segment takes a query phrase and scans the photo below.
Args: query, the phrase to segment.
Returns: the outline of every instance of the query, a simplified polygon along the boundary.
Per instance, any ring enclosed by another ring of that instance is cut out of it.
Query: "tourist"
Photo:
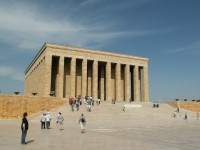
[[[75,102],[76,102],[76,108],[78,112],[79,110],[79,100],[77,98]]]
[[[52,118],[51,117],[50,113],[48,112],[45,117],[46,119],[46,128],[49,129],[50,127],[50,123]]]
[[[71,98],[73,97],[69,98],[69,105],[72,105],[73,103],[73,98]]]
[[[21,127],[22,133],[21,140],[21,144],[28,144],[24,141],[26,140],[27,132],[29,126],[27,118],[26,118],[28,114],[27,113],[26,111],[23,115]]]
[[[116,99],[114,99],[113,102],[114,105],[116,103]]]
[[[41,129],[45,129],[45,125],[46,119],[45,115],[46,115],[44,112],[43,114],[40,121],[41,123]]]
[[[123,106],[123,110],[125,113],[125,106]]]
[[[80,98],[80,105],[84,104],[83,103],[83,99]]]
[[[86,124],[86,120],[84,116],[84,114],[81,114],[79,121],[80,126],[81,130],[81,133],[85,133],[86,132],[85,129]]]
[[[197,111],[197,120],[199,120],[199,113]]]
[[[185,120],[187,120],[187,113],[185,113],[184,121]]]
[[[64,119],[61,113],[59,111],[59,113],[57,117],[57,121],[58,127],[61,131],[62,130],[63,124]]]
[[[92,104],[91,100],[88,100],[87,103],[87,109],[90,113],[91,111],[91,102]]]
[[[99,104],[98,99],[96,99],[96,104],[98,107]]]
[[[179,113],[179,108],[177,106],[177,113]]]
[[[94,106],[94,102],[95,104],[94,99],[93,97],[89,97],[91,98],[92,106]]]
[[[176,118],[176,114],[174,113],[173,112],[173,117]]]
[[[83,100],[83,104],[86,104],[87,103],[85,97],[83,97],[82,100]]]
[[[99,98],[98,101],[100,105],[101,100]]]

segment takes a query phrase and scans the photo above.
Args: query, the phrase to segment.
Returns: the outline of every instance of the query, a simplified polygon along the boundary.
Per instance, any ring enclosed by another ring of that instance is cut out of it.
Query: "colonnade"
[[[55,96],[61,98],[67,98],[77,96],[85,97],[86,95],[94,97],[94,99],[98,99],[110,101],[115,98],[118,101],[133,101],[137,102],[142,101],[149,101],[148,88],[148,66],[144,65],[117,62],[107,61],[101,61],[93,59],[69,57],[59,56],[50,56],[49,62],[46,69],[48,70],[47,72],[51,74],[48,75],[50,82],[49,87],[50,91],[47,92],[55,91]]]

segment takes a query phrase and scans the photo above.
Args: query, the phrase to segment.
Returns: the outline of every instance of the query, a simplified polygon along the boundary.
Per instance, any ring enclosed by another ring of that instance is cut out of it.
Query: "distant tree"
[[[175,101],[179,101],[179,99],[175,99]]]
[[[187,101],[187,99],[184,99],[184,101]]]
[[[38,94],[36,93],[32,93],[33,96],[34,94],[34,96]]]
[[[13,92],[17,95],[21,92]]]
[[[195,99],[191,100],[194,102],[195,102]]]

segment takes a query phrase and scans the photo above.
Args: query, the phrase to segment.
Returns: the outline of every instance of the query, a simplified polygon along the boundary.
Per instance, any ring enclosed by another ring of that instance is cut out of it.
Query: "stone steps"
[[[103,102],[98,106],[92,106],[92,111],[88,112],[86,108],[86,105],[81,105],[79,111],[76,111],[76,108],[74,108],[74,112],[71,111],[71,107],[68,104],[59,108],[55,109],[51,111],[51,115],[54,121],[56,121],[57,116],[58,112],[61,112],[65,119],[65,120],[70,121],[78,122],[81,113],[84,113],[87,119],[88,120],[92,121],[105,120],[131,120],[129,119],[137,120],[154,119],[158,118],[165,119],[173,119],[172,114],[176,109],[172,107],[167,104],[160,104],[160,108],[152,108],[153,104],[151,103],[139,103],[143,106],[140,108],[130,108],[125,110],[125,113],[122,109],[124,104],[128,104],[123,102],[112,104],[109,102]],[[190,118],[194,118],[196,117],[196,113],[189,111],[185,110],[181,110],[180,116],[177,117],[182,118],[186,112]],[[39,120],[41,115],[37,115],[34,119],[35,120]],[[133,104],[135,103],[130,103]]]

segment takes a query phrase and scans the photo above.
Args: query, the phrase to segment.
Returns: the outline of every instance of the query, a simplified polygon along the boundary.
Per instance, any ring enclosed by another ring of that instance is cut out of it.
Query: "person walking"
[[[79,110],[79,103],[80,105],[79,99],[76,99],[76,108],[78,112]]]
[[[199,120],[199,113],[197,111],[197,120]]]
[[[48,112],[45,117],[46,119],[46,128],[49,129],[50,127],[50,123],[52,118],[51,117],[50,113]]]
[[[62,130],[64,118],[60,112],[59,113],[57,117],[57,121],[58,127],[61,131]]]
[[[89,112],[91,112],[91,101],[88,101],[87,107]]]
[[[179,113],[179,108],[177,106],[177,113]]]
[[[81,133],[85,133],[86,132],[85,128],[86,124],[86,120],[84,116],[84,114],[81,114],[79,121],[80,126],[81,130]]]
[[[71,107],[71,110],[74,111],[74,101],[72,96],[69,100],[69,103]]]
[[[185,113],[184,121],[185,120],[187,120],[188,116],[187,118],[187,113]]]
[[[45,129],[45,125],[46,121],[45,113],[43,113],[43,114],[40,121],[41,123],[41,129]]]
[[[27,113],[26,111],[23,115],[21,126],[22,133],[21,140],[21,144],[27,144],[27,142],[25,142],[26,140],[27,133],[29,126],[27,118],[26,118],[28,114]]]

